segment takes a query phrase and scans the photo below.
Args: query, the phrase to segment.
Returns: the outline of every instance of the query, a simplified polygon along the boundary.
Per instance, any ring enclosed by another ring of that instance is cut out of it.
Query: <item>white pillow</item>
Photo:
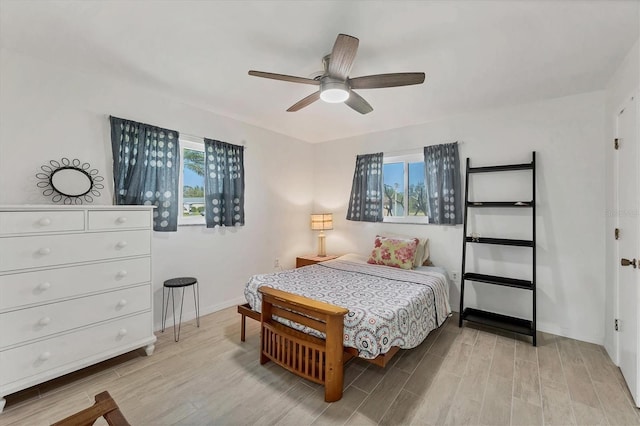
[[[422,241],[424,241],[424,252],[423,256],[422,261],[420,264],[415,266],[423,266],[426,261],[429,260],[430,254],[429,248],[428,245],[428,238],[423,238],[425,239],[419,239],[422,245]]]

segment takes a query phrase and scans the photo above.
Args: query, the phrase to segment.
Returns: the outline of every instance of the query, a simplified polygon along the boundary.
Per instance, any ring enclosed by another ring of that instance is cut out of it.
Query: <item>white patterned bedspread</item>
[[[337,259],[287,271],[253,276],[245,287],[245,296],[253,310],[260,312],[262,303],[261,295],[258,291],[259,286],[267,286],[350,309],[344,320],[344,346],[356,348],[362,358],[371,359],[385,353],[393,346],[408,349],[418,346],[432,330],[440,326],[451,313],[448,297],[448,285],[445,275],[437,271],[408,270]],[[284,323],[304,332],[324,338],[321,333],[284,319],[279,319]]]

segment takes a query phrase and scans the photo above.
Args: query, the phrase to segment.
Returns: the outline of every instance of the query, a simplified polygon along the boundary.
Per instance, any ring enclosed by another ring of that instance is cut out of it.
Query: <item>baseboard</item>
[[[599,338],[591,335],[586,335],[573,333],[566,329],[558,326],[554,324],[546,323],[538,321],[537,326],[538,331],[556,335],[569,338],[580,341],[591,343],[602,346],[604,343],[604,335]]]
[[[590,335],[586,335],[576,334],[564,328],[552,323],[542,322],[538,320],[537,323],[537,331],[542,332],[586,342],[592,343],[598,345],[604,345],[604,335],[600,339]]]
[[[210,305],[205,307],[200,306],[200,315],[201,317],[239,304],[243,304],[247,302],[244,296],[234,299],[228,300],[214,305]],[[194,310],[183,313],[182,322],[189,321],[195,319],[196,315]],[[167,316],[166,323],[166,327],[173,326],[173,314]],[[159,322],[154,324],[155,331],[160,331],[162,327],[162,317]],[[190,306],[193,308],[193,305]]]
[[[543,332],[595,344],[599,345],[603,345],[604,341],[604,336],[600,339],[591,336],[583,335],[576,335],[563,328],[554,324],[537,321],[537,330]],[[200,308],[200,315],[203,316],[212,313],[240,304],[246,303],[246,298],[244,296],[229,300],[224,302]],[[195,319],[195,311],[184,312],[182,320],[184,322]],[[166,323],[168,327],[173,324],[173,317],[168,315]],[[162,326],[161,321],[155,325],[155,330],[159,331]]]

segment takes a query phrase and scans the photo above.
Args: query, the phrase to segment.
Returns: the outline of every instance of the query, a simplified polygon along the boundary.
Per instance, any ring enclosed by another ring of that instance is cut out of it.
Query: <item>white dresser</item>
[[[145,206],[0,206],[0,413],[4,407],[6,395],[143,346],[148,356],[153,352],[155,339],[152,321],[151,242],[152,208]]]

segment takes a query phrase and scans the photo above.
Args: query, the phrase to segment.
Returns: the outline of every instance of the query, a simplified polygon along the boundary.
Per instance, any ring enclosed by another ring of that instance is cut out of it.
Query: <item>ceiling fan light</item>
[[[349,97],[349,92],[345,81],[333,80],[329,78],[326,78],[321,81],[320,93],[321,91],[320,98],[324,101],[330,103],[338,103],[346,101]]]
[[[329,89],[322,91],[320,96],[323,101],[330,103],[340,103],[346,101],[349,97],[349,92],[343,89]]]

